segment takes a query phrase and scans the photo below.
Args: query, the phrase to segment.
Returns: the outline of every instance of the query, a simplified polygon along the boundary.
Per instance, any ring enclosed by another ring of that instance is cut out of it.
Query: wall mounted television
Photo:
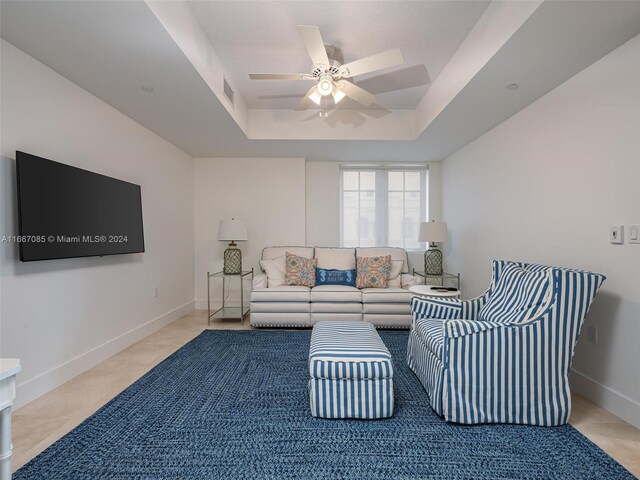
[[[144,252],[144,240],[141,193],[141,186],[19,151],[16,154],[19,234],[18,241],[21,261],[28,261],[138,253]]]

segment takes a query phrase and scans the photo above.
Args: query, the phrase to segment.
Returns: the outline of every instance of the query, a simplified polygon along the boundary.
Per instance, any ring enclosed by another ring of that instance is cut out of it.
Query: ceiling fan
[[[365,106],[373,104],[376,100],[376,96],[345,79],[405,63],[399,47],[355,61],[343,64],[329,57],[335,52],[332,46],[324,43],[318,26],[298,25],[297,29],[301,36],[305,47],[313,63],[314,68],[311,73],[261,73],[248,75],[253,80],[308,80],[316,83],[307,93],[301,103],[308,99],[320,106],[322,99],[331,95],[336,104],[346,96]]]

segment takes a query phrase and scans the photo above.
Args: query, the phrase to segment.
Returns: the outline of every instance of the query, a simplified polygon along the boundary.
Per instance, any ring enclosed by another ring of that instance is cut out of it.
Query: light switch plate
[[[610,244],[624,244],[624,225],[612,225],[610,229]]]
[[[640,244],[640,225],[634,224],[636,225],[628,225],[628,243],[631,244]]]

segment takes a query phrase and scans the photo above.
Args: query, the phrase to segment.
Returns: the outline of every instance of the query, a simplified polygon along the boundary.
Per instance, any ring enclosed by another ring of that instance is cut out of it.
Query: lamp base
[[[438,249],[432,247],[425,251],[424,258],[424,268],[425,274],[430,275],[443,275],[443,253]]]
[[[242,251],[233,245],[231,246],[224,251],[224,262],[223,273],[227,275],[241,274],[242,270]]]

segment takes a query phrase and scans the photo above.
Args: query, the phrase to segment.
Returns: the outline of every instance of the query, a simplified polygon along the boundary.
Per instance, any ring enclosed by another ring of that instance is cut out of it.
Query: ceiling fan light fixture
[[[333,90],[333,84],[332,80],[329,76],[325,75],[320,78],[318,83],[317,90],[322,96],[326,96],[331,94]]]
[[[301,110],[307,107],[306,102],[310,99],[318,106],[322,105],[326,111],[328,96],[332,96],[334,104],[338,104],[345,96],[365,107],[376,103],[376,96],[346,79],[390,68],[404,63],[404,58],[400,49],[396,48],[343,64],[332,57],[336,50],[334,46],[324,43],[320,30],[317,26],[305,25],[298,25],[297,28],[314,68],[311,73],[258,73],[248,74],[251,80],[298,80],[313,81],[314,85],[309,89],[296,110]],[[326,102],[321,102],[324,96]]]
[[[317,86],[309,96],[307,97],[317,105],[320,105],[322,97],[322,96],[318,90]]]
[[[343,92],[336,88],[334,88],[332,92],[332,94],[335,104],[337,104],[346,96]]]

